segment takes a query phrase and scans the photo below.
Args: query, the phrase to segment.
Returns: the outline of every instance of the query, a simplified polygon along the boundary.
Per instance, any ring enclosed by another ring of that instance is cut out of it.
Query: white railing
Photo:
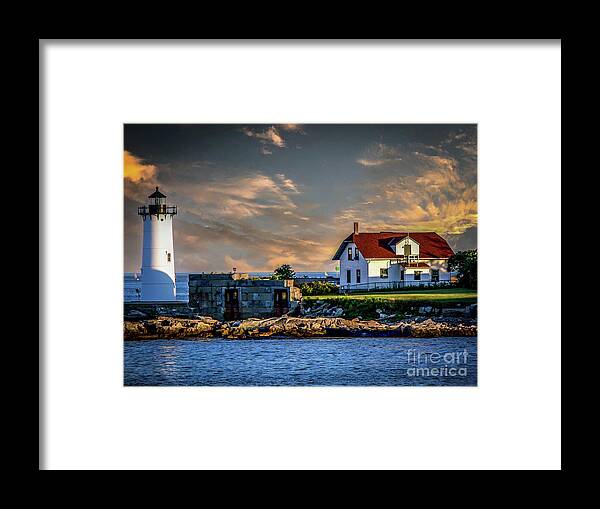
[[[340,291],[344,293],[346,292],[363,291],[386,290],[396,290],[400,289],[422,287],[442,288],[452,286],[453,284],[450,280],[434,281],[427,279],[425,280],[409,280],[399,281],[377,282],[342,284],[340,286]]]

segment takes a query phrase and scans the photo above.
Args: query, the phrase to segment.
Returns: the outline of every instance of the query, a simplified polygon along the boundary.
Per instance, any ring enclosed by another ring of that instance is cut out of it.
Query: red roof
[[[364,233],[352,234],[345,239],[333,259],[335,260],[339,259],[343,252],[347,243],[352,242],[357,246],[364,258],[398,258],[393,249],[393,244],[407,236],[409,232],[382,232],[380,233]],[[423,259],[448,258],[454,254],[447,241],[435,232],[410,232],[410,237],[419,244],[419,258]]]

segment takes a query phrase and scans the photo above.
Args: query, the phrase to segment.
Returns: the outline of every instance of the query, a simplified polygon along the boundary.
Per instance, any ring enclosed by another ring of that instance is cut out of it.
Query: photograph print
[[[124,386],[477,386],[477,124],[234,124],[125,124],[124,134]]]

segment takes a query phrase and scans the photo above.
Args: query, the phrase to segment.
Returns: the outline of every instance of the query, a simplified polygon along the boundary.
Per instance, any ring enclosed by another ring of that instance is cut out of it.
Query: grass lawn
[[[307,296],[302,299],[306,302],[313,302],[317,300],[341,300],[350,301],[355,300],[359,301],[369,299],[403,301],[407,302],[418,301],[424,301],[440,303],[463,303],[468,304],[477,302],[477,291],[465,289],[433,289],[428,290],[377,292],[358,292],[340,295]]]

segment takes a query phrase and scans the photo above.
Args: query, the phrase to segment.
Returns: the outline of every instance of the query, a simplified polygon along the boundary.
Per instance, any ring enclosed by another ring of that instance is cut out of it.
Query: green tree
[[[477,289],[477,251],[475,248],[474,250],[460,251],[449,258],[448,264],[451,271],[457,271],[458,281],[459,286],[470,289]]]
[[[276,268],[273,273],[272,279],[282,280],[287,279],[295,279],[295,272],[289,264],[285,264]]]

